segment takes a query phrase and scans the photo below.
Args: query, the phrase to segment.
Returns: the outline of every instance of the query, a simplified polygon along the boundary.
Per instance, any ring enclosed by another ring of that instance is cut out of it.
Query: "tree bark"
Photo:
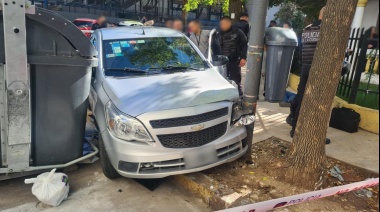
[[[351,24],[354,16],[358,0],[328,0],[322,23],[321,33],[311,69],[303,100],[292,146],[285,171],[285,181],[292,183],[311,189],[317,189],[319,186],[326,167],[325,141],[331,112],[332,103],[335,96],[341,72],[342,64],[349,36]]]
[[[230,0],[229,5],[229,14],[235,13],[235,19],[233,19],[234,22],[238,21],[242,12],[244,12],[244,2],[243,4],[242,0]]]
[[[187,18],[188,12],[187,11],[183,9],[182,11],[182,18],[184,22],[184,25],[187,26]],[[185,6],[188,2],[188,0],[183,0],[183,7],[184,9],[184,4]]]

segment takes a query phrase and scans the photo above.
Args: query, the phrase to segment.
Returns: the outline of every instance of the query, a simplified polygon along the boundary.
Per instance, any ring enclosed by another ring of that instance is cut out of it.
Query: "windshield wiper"
[[[160,67],[154,68],[150,68],[150,70],[156,70],[169,71],[174,72],[186,70],[198,70],[196,71],[200,70],[192,67],[186,66],[167,66],[165,67]]]
[[[147,71],[135,68],[107,68],[106,71],[114,71],[129,72],[139,73],[143,73],[147,74]]]
[[[150,75],[161,74],[161,71],[153,71],[143,70],[135,68],[109,68],[105,70],[108,71],[112,71],[125,72],[139,74],[143,76],[145,75],[146,76]],[[118,77],[120,76],[116,76],[114,77]]]

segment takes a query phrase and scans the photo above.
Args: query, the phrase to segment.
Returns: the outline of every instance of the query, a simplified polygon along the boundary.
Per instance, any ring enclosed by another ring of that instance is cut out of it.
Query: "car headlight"
[[[249,125],[255,122],[255,116],[251,114],[246,114],[243,110],[241,103],[241,101],[239,101],[233,104],[232,110],[231,125],[236,126],[244,126]]]
[[[114,136],[123,140],[134,142],[141,142],[150,143],[154,142],[153,140],[141,122],[134,118],[123,114],[113,105],[111,101],[106,104],[106,115],[107,125],[110,133]]]

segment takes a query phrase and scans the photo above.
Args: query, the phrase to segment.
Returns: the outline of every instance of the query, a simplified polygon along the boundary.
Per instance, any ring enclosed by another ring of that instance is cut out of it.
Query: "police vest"
[[[229,57],[231,60],[231,58],[236,59],[234,58],[239,58],[242,56],[242,52],[241,47],[239,42],[239,38],[238,29],[234,28],[227,32],[221,32],[220,35],[220,41],[222,53],[223,55]]]
[[[309,27],[304,30],[302,34],[302,64],[305,65],[311,65],[313,60],[317,45],[320,35],[320,26],[315,26],[317,27]]]

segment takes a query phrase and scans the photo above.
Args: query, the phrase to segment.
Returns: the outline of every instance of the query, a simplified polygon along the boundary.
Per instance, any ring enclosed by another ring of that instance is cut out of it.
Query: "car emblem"
[[[192,130],[195,131],[199,131],[203,129],[204,129],[205,126],[203,125],[199,125],[191,127]]]

